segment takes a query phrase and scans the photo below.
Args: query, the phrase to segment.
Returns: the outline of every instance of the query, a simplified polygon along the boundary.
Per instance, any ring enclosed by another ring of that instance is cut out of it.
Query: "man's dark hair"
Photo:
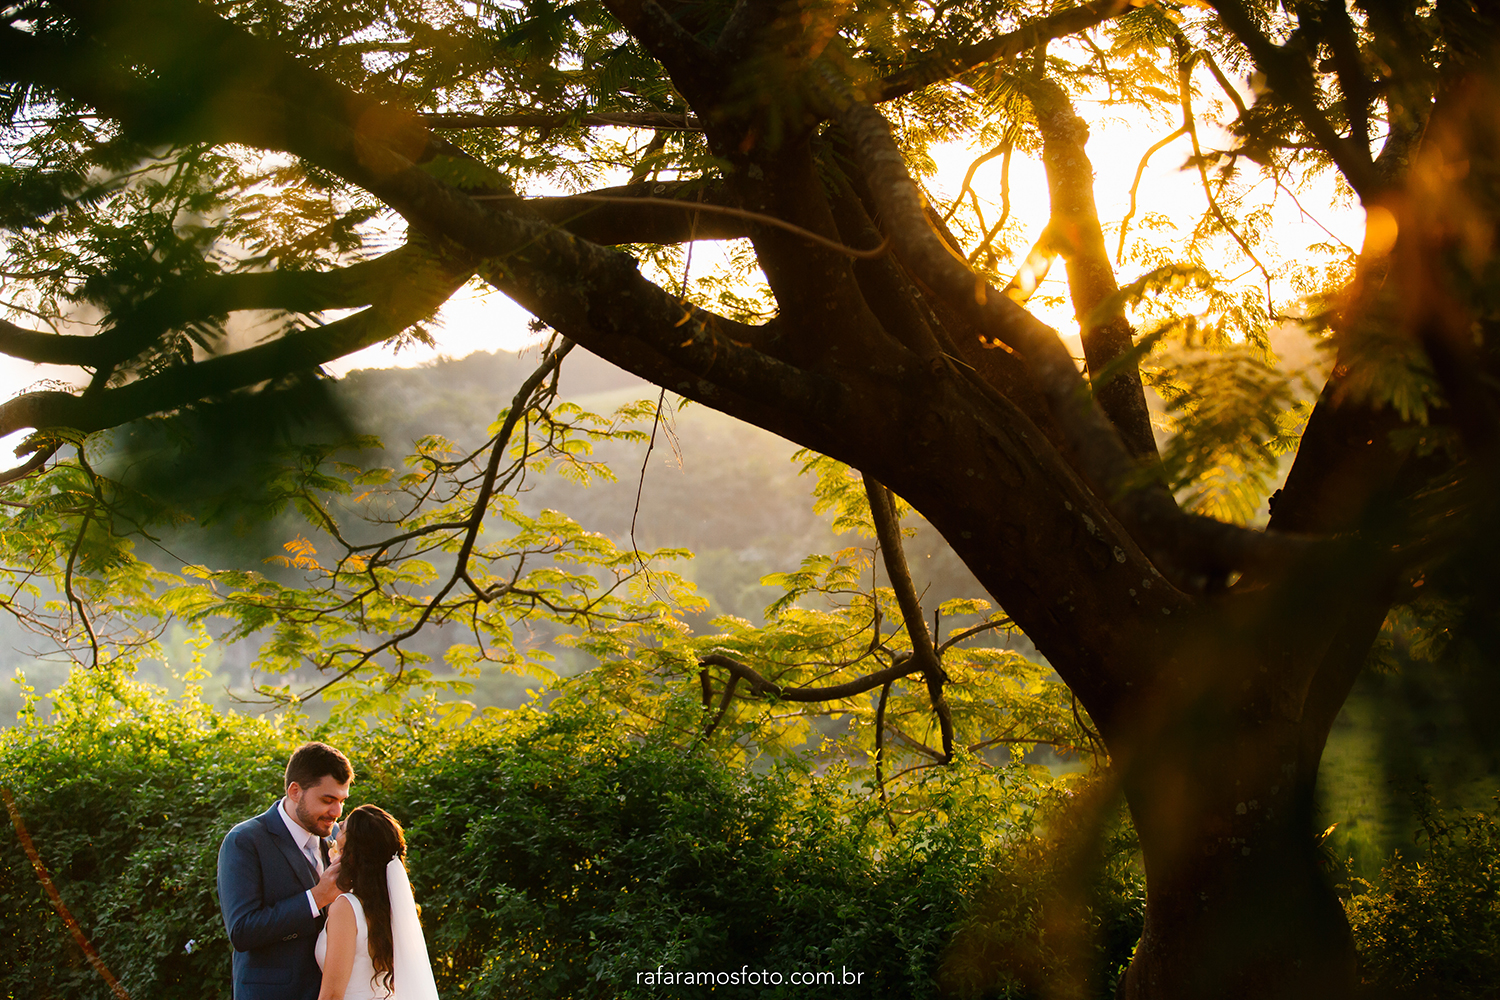
[[[295,781],[303,790],[317,784],[326,776],[332,776],[340,785],[349,781],[354,777],[352,767],[344,754],[329,745],[319,742],[307,742],[298,747],[293,753],[287,765],[285,775],[285,785],[289,786]]]

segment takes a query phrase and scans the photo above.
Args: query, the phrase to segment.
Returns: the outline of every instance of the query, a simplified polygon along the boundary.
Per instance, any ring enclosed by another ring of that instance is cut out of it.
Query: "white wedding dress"
[[[356,927],[355,955],[352,973],[343,1000],[400,1000],[385,989],[383,976],[376,978],[372,961],[369,954],[368,926],[362,905],[353,893],[344,893],[341,898],[347,899],[352,906]],[[326,927],[320,933],[315,945],[315,957],[321,969],[325,964],[327,945],[327,932]]]
[[[383,981],[374,981],[374,968],[369,953],[368,924],[360,900],[350,892],[342,895],[350,901],[356,924],[355,957],[351,976],[343,1000],[439,1000],[431,964],[410,883],[401,857],[396,856],[387,863],[385,873],[391,908],[392,961],[395,987],[387,991]],[[315,955],[320,968],[324,967],[327,950],[326,927],[315,942]]]

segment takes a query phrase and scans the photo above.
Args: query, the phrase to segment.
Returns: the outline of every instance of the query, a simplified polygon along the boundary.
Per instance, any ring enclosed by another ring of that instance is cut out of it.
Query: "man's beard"
[[[295,804],[295,816],[301,826],[305,829],[322,837],[326,837],[331,831],[333,821],[315,817],[306,810],[300,801]],[[328,829],[320,828],[325,823]]]

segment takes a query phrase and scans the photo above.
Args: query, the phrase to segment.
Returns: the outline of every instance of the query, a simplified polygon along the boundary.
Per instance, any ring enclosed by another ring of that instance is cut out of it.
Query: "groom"
[[[320,990],[321,973],[313,951],[326,916],[323,910],[341,893],[335,883],[339,864],[329,862],[328,842],[336,836],[336,828],[354,773],[343,753],[323,743],[309,742],[295,749],[285,771],[285,796],[263,813],[232,828],[219,851],[217,883],[223,917],[233,949],[233,1000],[315,1000]]]

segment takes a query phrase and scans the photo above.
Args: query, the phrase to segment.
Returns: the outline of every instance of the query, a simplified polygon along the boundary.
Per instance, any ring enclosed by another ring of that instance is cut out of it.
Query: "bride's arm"
[[[327,938],[322,984],[317,1000],[343,1000],[351,976],[354,963],[357,931],[352,907],[348,900],[341,896],[330,905],[326,924]]]

